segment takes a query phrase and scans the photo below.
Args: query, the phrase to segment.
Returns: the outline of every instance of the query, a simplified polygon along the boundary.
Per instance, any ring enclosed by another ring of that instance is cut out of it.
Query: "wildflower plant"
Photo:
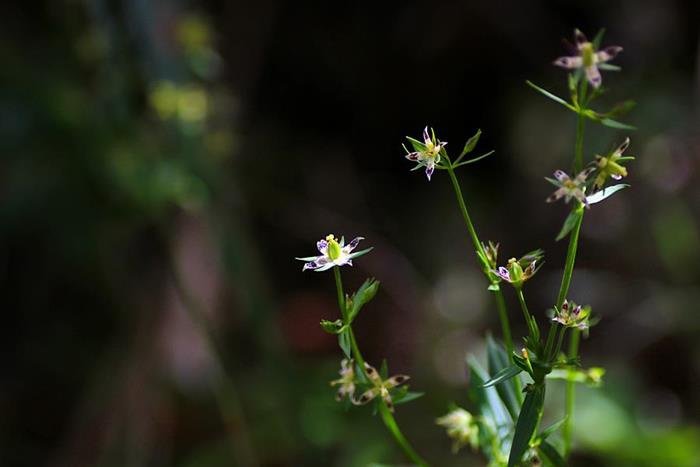
[[[405,157],[417,165],[411,170],[424,169],[429,182],[436,171],[445,171],[451,183],[477,262],[485,277],[488,290],[493,294],[500,322],[502,343],[487,335],[487,369],[471,356],[466,359],[471,376],[469,389],[471,412],[456,406],[435,420],[453,441],[453,453],[466,445],[478,450],[489,460],[489,466],[566,465],[571,449],[576,382],[600,387],[605,370],[597,367],[585,369],[580,365],[579,347],[581,334],[585,337],[596,320],[591,314],[591,307],[578,305],[568,298],[579,242],[579,235],[586,211],[624,188],[626,184],[608,184],[628,175],[626,163],[634,158],[623,154],[631,143],[628,137],[608,153],[585,160],[584,145],[585,125],[590,121],[618,130],[632,130],[630,126],[615,119],[635,105],[629,100],[607,111],[593,110],[592,103],[604,92],[600,70],[617,71],[621,68],[608,64],[623,48],[615,46],[600,48],[603,30],[591,42],[577,29],[571,55],[558,58],[553,63],[567,70],[568,99],[564,99],[527,80],[529,86],[573,113],[577,119],[571,171],[553,167],[554,177],[543,177],[556,187],[546,201],[550,203],[563,199],[570,210],[555,240],[569,239],[560,286],[549,313],[530,313],[525,296],[525,284],[543,267],[544,250],[536,249],[520,257],[499,262],[500,243],[481,240],[470,216],[456,170],[491,155],[493,151],[468,159],[479,141],[481,130],[473,134],[456,157],[451,157],[433,129],[425,126],[421,139],[407,137],[410,148],[404,145]],[[409,391],[407,375],[388,376],[386,361],[379,371],[365,361],[351,327],[359,312],[377,293],[380,282],[368,278],[354,294],[348,296],[343,289],[340,267],[352,264],[352,260],[369,252],[371,248],[354,252],[363,237],[357,237],[345,246],[344,239],[329,235],[316,244],[320,255],[296,259],[306,261],[302,270],[333,271],[341,317],[320,322],[325,331],[337,335],[344,358],[341,362],[340,378],[330,383],[338,387],[337,398],[356,405],[373,403],[387,428],[408,458],[416,465],[428,465],[403,435],[393,416],[394,406],[418,398],[423,394]],[[548,427],[540,428],[548,382],[554,379],[566,380],[565,404],[560,419]],[[503,289],[511,287],[517,298],[528,333],[517,347],[513,340]],[[561,435],[561,448],[549,438]]]

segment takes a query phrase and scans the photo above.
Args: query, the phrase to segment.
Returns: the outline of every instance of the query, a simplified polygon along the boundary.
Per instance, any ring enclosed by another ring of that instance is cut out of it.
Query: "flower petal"
[[[579,50],[580,50],[583,45],[584,44],[588,42],[588,40],[586,36],[579,30],[575,28],[574,35],[574,39]]]
[[[431,141],[432,141],[429,134],[428,127],[429,126],[426,126],[423,131],[423,138],[426,144]]]
[[[355,249],[358,245],[361,240],[364,240],[364,237],[357,236],[350,243],[343,248],[344,253],[349,253]]]
[[[316,270],[321,266],[315,261],[310,261],[312,262],[308,262],[303,265],[302,271],[311,270]]]
[[[420,153],[416,152],[412,152],[405,155],[406,159],[416,162],[417,161],[420,159]]]
[[[570,177],[565,172],[561,170],[558,170],[554,172],[554,176],[558,181],[563,183],[564,182],[570,180]]]
[[[328,244],[328,242],[324,239],[322,239],[317,242],[317,248],[319,252],[323,255],[326,255]]]
[[[427,165],[426,168],[425,173],[429,181],[431,180],[432,175],[434,171],[434,166],[432,165]]]
[[[594,88],[598,88],[602,82],[602,78],[598,69],[596,65],[592,65],[585,68],[586,77],[589,82]]]
[[[498,268],[497,273],[501,278],[509,282],[510,282],[510,276],[509,271],[504,267],[502,266]]]
[[[567,192],[566,188],[560,188],[557,190],[549,196],[546,200],[547,203],[551,203],[556,201],[560,199],[567,194]]]
[[[623,50],[623,48],[619,46],[609,46],[602,50],[597,52],[596,57],[598,62],[606,62],[615,58],[617,54]]]
[[[628,136],[623,143],[614,151],[614,155],[615,154],[621,155],[628,147],[630,143],[630,140]]]
[[[567,69],[573,69],[580,68],[583,63],[582,57],[578,56],[563,56],[556,59],[553,63],[555,65]]]

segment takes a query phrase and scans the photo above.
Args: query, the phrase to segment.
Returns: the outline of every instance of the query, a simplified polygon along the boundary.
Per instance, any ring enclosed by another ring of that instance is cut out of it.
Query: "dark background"
[[[429,124],[454,152],[480,127],[484,133],[476,153],[496,149],[495,156],[459,171],[463,189],[480,235],[501,242],[503,259],[540,247],[546,250],[546,265],[526,287],[531,311],[542,316],[555,298],[567,244],[554,241],[567,207],[543,203],[552,188],[542,179],[558,168],[568,169],[573,151],[574,115],[525,86],[526,78],[565,96],[567,74],[551,65],[576,26],[592,37],[600,27],[608,28],[603,45],[622,45],[621,73],[604,72],[601,109],[631,97],[639,104],[624,120],[639,127],[631,136],[630,188],[590,210],[586,219],[570,298],[590,305],[603,319],[582,345],[583,365],[607,367],[605,387],[579,390],[574,465],[700,466],[700,230],[698,4],[692,0],[429,2],[346,3],[100,0],[5,3],[0,9],[0,269],[3,298],[0,387],[0,464],[4,466],[227,466],[257,458],[262,466],[361,466],[403,460],[370,408],[343,411],[327,382],[336,378],[340,351],[317,321],[337,318],[332,274],[303,273],[294,257],[314,254],[314,241],[328,234],[366,237],[374,251],[343,271],[347,288],[357,288],[367,275],[381,279],[382,291],[357,320],[359,340],[370,362],[388,358],[391,372],[410,373],[412,387],[428,395],[397,410],[397,420],[421,453],[436,466],[486,464],[466,448],[456,457],[436,419],[453,402],[468,408],[464,355],[483,354],[486,333],[500,334],[495,309],[478,270],[445,173],[439,171],[430,183],[403,158],[402,141]],[[629,133],[589,124],[585,148],[587,160],[612,148]],[[222,358],[214,360],[190,312],[204,314]],[[562,412],[562,387],[552,384],[546,412],[555,420]],[[506,291],[517,337],[524,333],[510,289]],[[221,390],[221,364],[233,383]]]

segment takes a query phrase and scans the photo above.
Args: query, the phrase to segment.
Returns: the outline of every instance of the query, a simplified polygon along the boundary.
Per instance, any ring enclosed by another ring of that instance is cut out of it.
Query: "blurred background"
[[[338,318],[332,274],[303,272],[294,257],[315,254],[315,241],[327,234],[364,237],[375,250],[343,271],[346,288],[355,289],[370,275],[382,280],[382,290],[355,322],[365,356],[377,365],[386,357],[391,373],[410,373],[412,388],[428,395],[397,410],[397,420],[421,453],[436,466],[485,465],[484,459],[466,449],[455,456],[435,418],[445,413],[450,402],[469,408],[465,354],[483,356],[486,333],[500,334],[494,304],[482,280],[445,173],[437,172],[430,183],[402,157],[404,136],[418,136],[427,123],[454,152],[480,127],[484,133],[475,155],[495,148],[495,155],[459,171],[463,189],[481,237],[499,241],[504,259],[544,247],[547,264],[527,286],[530,309],[541,316],[554,303],[567,243],[554,241],[568,207],[543,203],[552,188],[542,177],[571,164],[575,116],[524,85],[527,78],[558,94],[566,95],[566,73],[550,65],[577,26],[592,37],[600,27],[608,28],[603,45],[622,45],[621,73],[604,72],[605,94],[597,105],[603,110],[630,97],[639,103],[623,120],[633,124],[629,188],[588,212],[570,297],[603,317],[581,348],[583,365],[608,369],[604,388],[578,390],[573,466],[699,466],[700,462],[700,144],[699,10],[696,0],[432,2],[359,2],[322,4],[277,1],[58,0],[39,2],[6,2],[0,9],[0,270],[3,296],[0,387],[0,466],[360,466],[406,462],[368,406],[346,412],[327,383],[337,377],[340,355],[335,338],[321,331],[318,320]],[[584,151],[589,159],[612,148],[629,133],[589,124]],[[562,414],[561,387],[548,391],[548,415],[556,419]],[[517,337],[525,334],[511,289],[505,290]]]

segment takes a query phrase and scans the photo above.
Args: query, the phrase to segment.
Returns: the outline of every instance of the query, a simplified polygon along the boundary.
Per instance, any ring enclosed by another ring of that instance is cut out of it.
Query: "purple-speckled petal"
[[[564,182],[569,180],[570,178],[564,171],[560,170],[556,170],[554,173],[554,177],[560,182]]]
[[[621,175],[617,174],[611,174],[611,178],[615,180],[621,180],[623,177]]]
[[[586,77],[589,82],[594,88],[598,88],[602,82],[602,78],[597,66],[594,65],[587,67],[586,66],[585,71]]]
[[[510,275],[508,271],[505,267],[502,266],[498,268],[497,273],[501,278],[505,280],[510,282]]]
[[[358,245],[361,240],[364,240],[364,237],[356,237],[346,246],[343,249],[345,253],[349,253],[355,249]]]
[[[575,28],[574,35],[574,39],[576,43],[578,49],[581,50],[582,46],[586,43],[588,42],[588,40],[584,34],[579,30]]]
[[[320,267],[316,261],[310,261],[312,262],[308,262],[303,265],[302,271],[310,270],[314,270]]]
[[[582,57],[578,56],[563,56],[556,59],[553,63],[555,65],[567,69],[574,69],[579,68],[583,65]]]
[[[326,254],[328,243],[325,239],[322,239],[317,242],[317,247],[319,252],[324,255]]]
[[[428,129],[428,126],[426,126],[423,131],[423,138],[426,143],[432,140],[431,139]]]
[[[609,46],[602,50],[597,52],[596,55],[598,62],[606,62],[615,58],[617,54],[623,50],[623,48],[619,46]]]
[[[431,165],[426,167],[425,173],[429,181],[431,180],[431,177],[434,171],[434,166]]]
[[[413,152],[406,154],[406,158],[411,161],[415,161],[414,162],[419,160],[420,154],[417,152]]]

